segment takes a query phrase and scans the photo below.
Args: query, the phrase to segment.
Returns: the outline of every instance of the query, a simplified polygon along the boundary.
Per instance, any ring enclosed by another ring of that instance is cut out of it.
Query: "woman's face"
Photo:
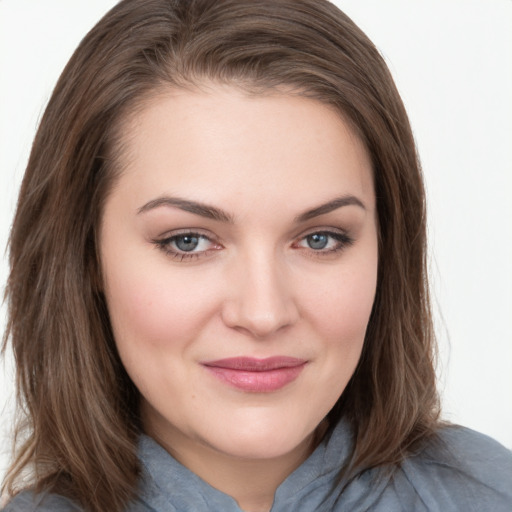
[[[245,459],[268,459],[303,450],[316,428],[341,395],[358,362],[375,294],[378,255],[374,189],[370,160],[361,142],[337,113],[315,100],[282,94],[249,96],[237,88],[214,86],[206,92],[170,91],[152,100],[125,128],[121,176],[106,202],[100,240],[104,287],[117,348],[126,370],[141,393],[143,427],[183,462],[204,452]]]

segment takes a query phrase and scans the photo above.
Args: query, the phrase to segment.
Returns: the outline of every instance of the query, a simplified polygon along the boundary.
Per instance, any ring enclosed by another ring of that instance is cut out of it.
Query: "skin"
[[[269,511],[277,487],[315,448],[315,432],[343,391],[359,360],[375,294],[378,256],[375,198],[370,161],[364,146],[338,113],[314,100],[277,92],[252,96],[235,87],[210,85],[199,91],[171,90],[154,98],[124,127],[125,153],[120,163],[122,174],[106,202],[100,233],[100,247],[105,293],[120,358],[141,394],[144,429],[180,462],[215,487],[232,496],[245,511]],[[229,386],[205,368],[202,362],[237,356],[255,357],[290,356],[307,361],[296,380],[273,392],[251,392]],[[192,201],[221,210],[226,218],[209,218],[189,208],[190,203],[168,204],[164,198]],[[199,244],[184,258],[177,244],[186,231],[199,234]],[[328,212],[313,211],[319,206],[347,196],[350,204],[331,204]],[[313,233],[325,233],[326,247],[311,246]]]

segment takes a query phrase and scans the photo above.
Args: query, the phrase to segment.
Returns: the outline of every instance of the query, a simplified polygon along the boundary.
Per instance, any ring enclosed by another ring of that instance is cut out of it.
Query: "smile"
[[[307,362],[306,360],[284,356],[277,356],[264,359],[260,359],[247,357],[240,357],[224,359],[202,363],[203,366],[216,377],[229,385],[246,392],[265,393],[276,391],[284,387],[296,379],[304,368]]]

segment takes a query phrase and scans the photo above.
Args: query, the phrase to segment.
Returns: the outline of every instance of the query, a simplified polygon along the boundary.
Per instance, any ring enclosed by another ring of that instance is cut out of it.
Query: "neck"
[[[215,454],[214,461],[203,458],[192,462],[191,470],[214,487],[235,499],[242,510],[246,512],[267,512],[271,509],[276,491],[279,486],[311,453],[311,440],[309,439],[292,453],[271,459],[257,460],[242,460]],[[212,467],[216,468],[213,472]]]
[[[278,486],[311,454],[317,443],[317,436],[313,434],[309,436],[291,452],[277,457],[266,459],[249,459],[236,457],[220,452],[209,446],[189,439],[175,432],[172,436],[173,440],[172,445],[165,440],[169,437],[160,435],[156,432],[147,432],[155,439],[178,461],[213,487],[232,497],[244,512],[267,512],[271,509]]]

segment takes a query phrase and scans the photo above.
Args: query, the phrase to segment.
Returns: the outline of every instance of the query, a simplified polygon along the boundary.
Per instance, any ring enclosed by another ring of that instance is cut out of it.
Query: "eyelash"
[[[300,237],[297,242],[292,245],[298,249],[304,249],[312,257],[323,257],[335,255],[350,247],[354,243],[354,239],[344,232],[327,230],[318,230],[306,234]],[[327,236],[336,242],[333,247],[326,249],[322,249],[316,250],[311,247],[298,247],[297,244],[315,235]]]
[[[218,248],[195,252],[190,251],[190,252],[183,251],[178,248],[174,249],[170,246],[178,240],[186,237],[197,238],[201,241],[208,241],[215,244],[211,238],[201,233],[190,231],[184,231],[165,238],[153,240],[154,244],[167,255],[178,261],[190,261],[211,255],[211,252],[218,250],[221,246],[218,243]]]
[[[203,257],[208,257],[213,252],[223,247],[220,244],[215,242],[209,237],[201,233],[190,231],[184,231],[162,239],[156,239],[152,241],[155,245],[167,255],[180,262],[196,260]],[[319,258],[339,253],[354,244],[354,239],[343,232],[327,230],[318,230],[303,235],[291,246],[300,250],[304,250],[309,253],[311,257],[315,257]],[[183,251],[178,248],[171,248],[171,244],[176,243],[176,241],[186,237],[197,238],[201,241],[207,241],[218,246],[214,248],[196,252],[189,252]],[[297,245],[313,235],[327,236],[336,242],[334,247],[327,249],[320,249],[316,250],[310,247],[301,247]]]

